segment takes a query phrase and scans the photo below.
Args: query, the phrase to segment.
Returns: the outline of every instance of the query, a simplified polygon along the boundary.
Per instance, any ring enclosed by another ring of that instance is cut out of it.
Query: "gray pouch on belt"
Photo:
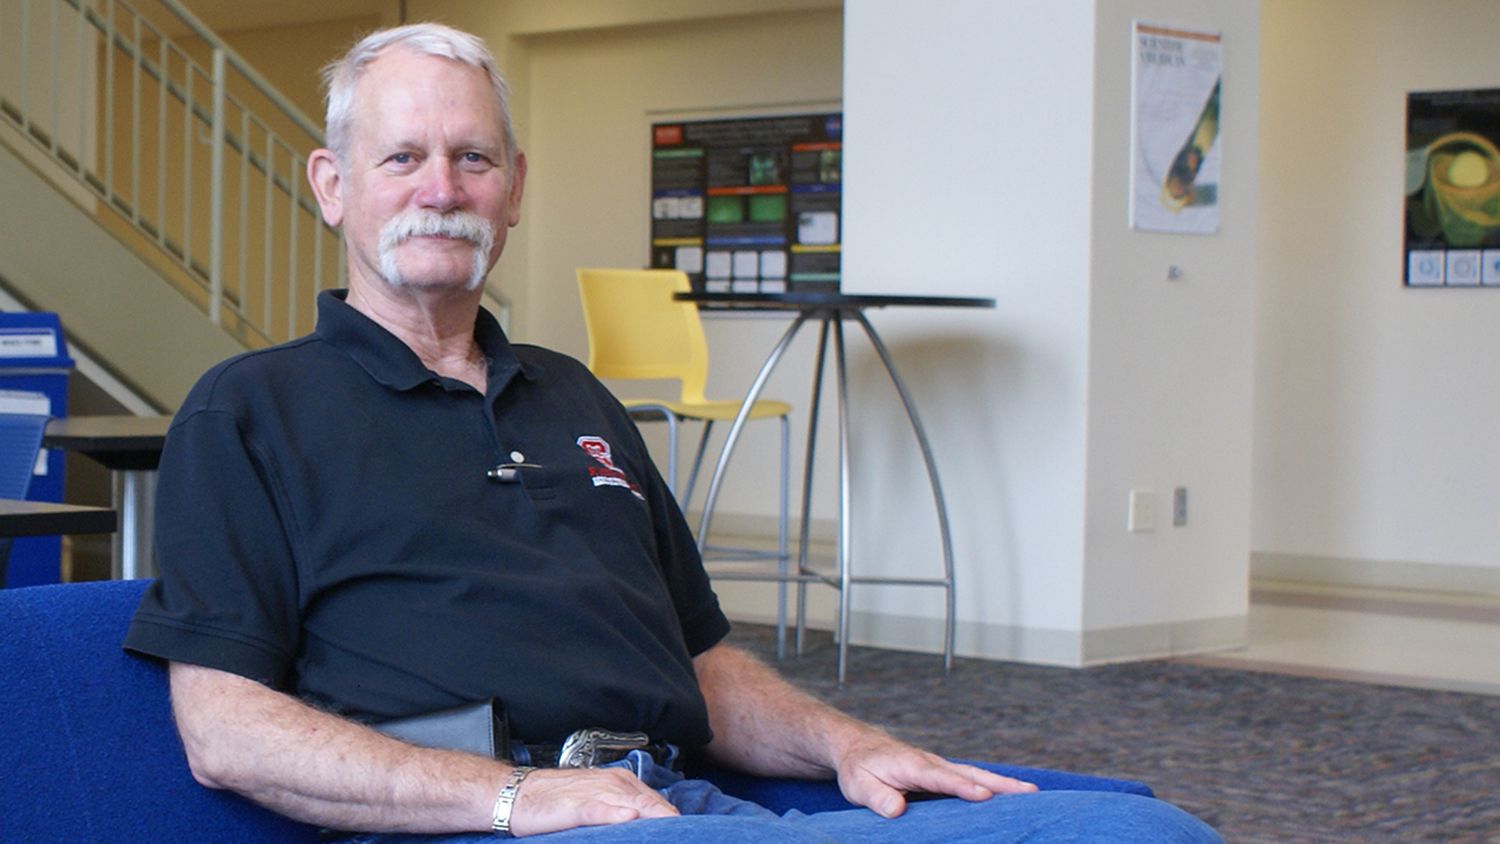
[[[408,743],[428,748],[457,750],[504,760],[510,757],[510,745],[508,723],[501,705],[494,698],[432,713],[369,724],[377,731]]]

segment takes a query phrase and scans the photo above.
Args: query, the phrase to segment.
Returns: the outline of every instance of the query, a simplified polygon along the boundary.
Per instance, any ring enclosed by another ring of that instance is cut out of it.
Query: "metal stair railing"
[[[303,179],[307,153],[323,144],[321,129],[176,0],[5,0],[0,5],[0,120],[42,153],[55,174],[83,187],[101,224],[117,231],[219,324],[253,347],[299,336],[311,327],[308,292],[335,286],[345,276],[339,231],[325,225]]]

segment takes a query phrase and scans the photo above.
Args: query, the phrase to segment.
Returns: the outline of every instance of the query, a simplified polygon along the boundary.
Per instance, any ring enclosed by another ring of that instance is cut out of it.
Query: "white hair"
[[[485,70],[499,107],[508,166],[507,176],[513,178],[518,152],[509,109],[509,86],[500,72],[493,56],[482,40],[471,34],[441,24],[419,23],[376,31],[363,38],[343,56],[321,69],[326,92],[325,141],[341,162],[346,162],[353,120],[354,92],[366,66],[387,49],[399,46],[423,54],[450,59]]]

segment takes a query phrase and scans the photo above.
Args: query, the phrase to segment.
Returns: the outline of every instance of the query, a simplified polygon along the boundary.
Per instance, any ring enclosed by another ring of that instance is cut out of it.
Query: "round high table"
[[[837,680],[845,682],[850,618],[850,588],[854,583],[941,587],[946,591],[943,669],[952,669],[955,633],[954,565],[947,509],[931,447],[913,401],[897,371],[891,355],[864,313],[868,308],[907,307],[993,308],[996,301],[990,298],[913,295],[844,294],[835,291],[768,294],[712,293],[695,291],[675,294],[677,300],[732,309],[795,311],[797,315],[768,356],[751,385],[729,431],[710,482],[698,533],[700,548],[704,545],[725,471],[751,409],[789,345],[804,325],[817,321],[821,330],[813,380],[803,481],[797,571],[768,575],[766,579],[798,583],[796,651],[802,652],[805,624],[805,586],[818,581],[837,589]],[[878,355],[901,400],[923,458],[937,513],[943,560],[943,577],[892,577],[854,576],[851,563],[851,493],[849,481],[848,391],[843,323],[849,320],[859,325]],[[839,521],[835,571],[831,577],[811,570],[807,564],[808,539],[815,442],[825,363],[831,339],[834,353],[838,408]]]
[[[157,467],[172,416],[79,416],[54,419],[48,423],[43,440],[44,447],[76,451],[101,463],[111,471],[114,507],[119,511],[119,530],[113,535],[112,562],[114,579],[154,578],[158,573],[153,552],[155,480]]]

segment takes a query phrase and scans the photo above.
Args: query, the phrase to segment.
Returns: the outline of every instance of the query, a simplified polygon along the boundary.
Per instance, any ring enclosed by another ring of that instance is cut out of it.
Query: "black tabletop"
[[[91,457],[112,470],[149,470],[157,467],[171,418],[167,416],[145,416],[112,415],[108,416],[80,416],[52,419],[47,426],[43,441],[45,447],[76,451]]]
[[[920,295],[849,294],[834,291],[795,291],[784,293],[714,293],[693,291],[674,294],[674,299],[696,303],[748,308],[814,310],[822,308],[831,309],[853,309],[908,306],[937,307],[994,308],[996,304],[994,298]]]
[[[8,499],[0,499],[0,537],[41,536],[72,534],[110,533],[117,529],[117,512],[108,508]]]

